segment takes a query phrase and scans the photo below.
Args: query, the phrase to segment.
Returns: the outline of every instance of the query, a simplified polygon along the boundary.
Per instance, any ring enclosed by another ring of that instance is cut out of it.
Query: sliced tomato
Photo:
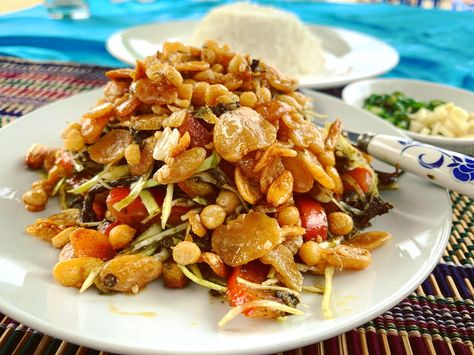
[[[237,279],[239,277],[251,282],[258,283],[265,281],[270,267],[257,260],[244,265],[234,268],[230,276],[227,281],[227,285],[228,289],[226,294],[230,305],[233,306],[238,306],[258,298],[257,294],[254,292],[255,290],[249,288],[243,284],[238,282]]]
[[[182,219],[181,221],[181,216],[185,214],[191,210],[191,207],[185,206],[173,206],[171,210],[171,213],[167,223],[171,225],[177,225],[183,223]]]
[[[371,186],[373,181],[373,177],[371,173],[367,169],[360,167],[354,169],[347,172],[347,175],[351,177],[357,183],[361,190],[365,193],[369,192]],[[344,182],[344,191],[354,191],[354,187],[346,182],[344,180],[344,175],[342,179]]]
[[[95,201],[94,200],[92,207],[92,209],[96,216],[97,220],[101,220],[104,219],[106,211],[106,206],[102,203]]]
[[[92,209],[96,216],[96,220],[104,220],[107,209],[106,203],[106,199],[108,195],[108,192],[104,192],[96,195],[93,202]]]
[[[244,265],[234,268],[227,282],[227,291],[226,295],[229,303],[232,306],[238,306],[256,300],[268,300],[282,303],[282,300],[276,297],[267,291],[246,286],[245,284],[238,282],[237,278],[239,277],[251,282],[260,284],[266,280],[270,267],[257,260],[256,260]],[[275,318],[282,315],[281,312],[272,308],[263,307],[249,309],[243,313],[245,316],[253,318]]]
[[[201,122],[197,119],[191,114],[188,114],[179,129],[180,134],[182,135],[186,132],[188,132],[191,139],[190,143],[189,148],[198,147],[203,147],[208,144],[212,142],[212,135]]]
[[[118,187],[110,190],[109,194],[106,201],[107,207],[115,219],[119,224],[127,224],[133,226],[139,225],[149,215],[140,197],[138,197],[132,201],[129,205],[119,211],[118,211],[112,206],[126,197],[130,193],[130,189],[127,187]],[[191,207],[179,206],[173,206],[168,222],[169,224],[174,225],[181,223],[181,216],[189,211]],[[165,195],[165,191],[161,188],[152,188],[148,190],[153,196],[160,207],[163,205]],[[158,221],[161,215],[158,215],[148,223],[154,223]]]
[[[304,236],[304,240],[306,241],[315,240],[313,241],[323,240],[321,241],[327,240],[327,233],[328,227],[326,211],[321,203],[313,199],[311,196],[302,194],[294,195],[296,205],[299,211],[302,225],[306,230],[306,234]]]
[[[106,200],[107,208],[112,214],[116,221],[124,224],[133,225],[139,223],[148,216],[148,212],[140,197],[135,198],[129,205],[119,211],[118,211],[112,206],[116,203],[124,199],[130,192],[130,188],[126,187],[118,187],[111,189]],[[163,205],[164,195],[163,190],[155,188],[149,189],[149,190],[154,197],[159,206]]]
[[[110,190],[109,194],[106,201],[108,210],[109,210],[115,219],[117,221],[124,224],[133,225],[140,222],[148,216],[148,213],[140,197],[135,198],[129,205],[119,211],[114,208],[113,205],[122,200],[130,193],[130,188],[126,187],[117,187]]]

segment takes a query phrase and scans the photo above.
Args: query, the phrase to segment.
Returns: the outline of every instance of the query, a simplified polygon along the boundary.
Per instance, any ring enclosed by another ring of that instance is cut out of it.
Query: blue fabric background
[[[384,76],[414,78],[444,83],[468,89],[474,90],[474,12],[457,12],[441,10],[426,10],[418,8],[380,4],[341,4],[307,1],[254,1],[281,7],[295,13],[305,22],[324,25],[336,26],[367,33],[387,42],[396,48],[401,58],[399,65]],[[55,60],[116,66],[123,65],[106,52],[105,42],[109,35],[125,28],[149,23],[170,21],[180,19],[200,19],[211,7],[231,2],[225,1],[158,0],[150,3],[140,3],[131,1],[115,4],[107,0],[89,0],[92,15],[90,19],[77,21],[49,19],[43,6],[39,6],[0,17],[0,55],[8,55],[37,60],[55,61]]]

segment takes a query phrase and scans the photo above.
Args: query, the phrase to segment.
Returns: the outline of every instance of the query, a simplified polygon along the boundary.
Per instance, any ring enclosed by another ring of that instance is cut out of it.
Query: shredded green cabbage
[[[166,237],[167,237],[180,232],[186,229],[188,225],[188,221],[184,223],[180,224],[172,228],[167,229],[159,233],[150,235],[151,236],[147,236],[147,238],[143,238],[139,241],[138,242],[134,242],[132,247],[132,251],[135,251],[143,247],[150,245],[150,244],[158,242]]]
[[[119,165],[121,166],[112,167],[108,169],[105,169],[101,172],[89,180],[77,187],[68,191],[69,193],[78,194],[82,194],[87,192],[101,180],[104,181],[116,180],[124,177],[129,174],[129,170],[127,165]]]
[[[145,224],[160,213],[161,209],[157,203],[154,197],[149,191],[145,189],[141,191],[139,195],[148,213],[148,217],[141,221],[142,224]]]
[[[297,309],[274,301],[266,300],[254,300],[256,301],[251,301],[239,306],[232,308],[218,323],[218,327],[222,328],[229,322],[237,316],[242,313],[250,309],[255,308],[261,308],[265,307],[267,308],[271,308],[287,313],[295,315],[303,315],[304,313]]]
[[[93,268],[83,283],[79,291],[79,293],[83,293],[84,292],[92,285],[93,285],[96,279],[106,264],[103,264],[103,265]]]
[[[296,291],[286,287],[259,284],[251,282],[239,277],[237,277],[237,281],[249,287],[256,289],[267,290],[278,291],[282,291],[293,294],[299,297],[300,293]]]
[[[178,263],[178,266],[185,276],[189,278],[192,281],[202,286],[222,293],[226,292],[227,288],[223,286],[216,284],[202,278],[201,278],[194,274],[190,271],[183,265],[179,265]]]
[[[114,204],[113,207],[115,210],[119,211],[126,207],[134,201],[139,195],[142,190],[146,180],[143,175],[137,182],[133,184],[130,192],[126,197],[119,201]]]
[[[221,159],[220,155],[214,150],[213,149],[213,153],[203,161],[195,173],[199,173],[207,170],[215,168],[219,163]]]
[[[203,276],[200,270],[198,265],[196,264],[190,264],[189,267],[190,271],[195,275],[200,278],[203,278]]]
[[[60,179],[56,184],[53,190],[52,195],[53,196],[55,196],[60,190],[65,181],[66,178],[64,177]]]
[[[158,223],[154,223],[134,240],[132,244],[132,246],[133,246],[142,241],[160,233],[163,231],[161,227]]]
[[[325,277],[325,283],[322,304],[322,310],[325,318],[329,318],[328,319],[333,317],[333,313],[330,307],[330,301],[332,289],[332,281],[335,270],[335,266],[327,266],[324,273]]]
[[[323,289],[325,288],[320,286],[314,285],[303,285],[302,289],[308,292],[323,294],[325,289]]]
[[[209,204],[207,200],[205,198],[198,196],[196,197],[191,200],[201,205],[206,206]]]
[[[147,179],[143,187],[145,189],[152,187],[158,186],[161,184],[156,181],[157,180],[151,179]]]

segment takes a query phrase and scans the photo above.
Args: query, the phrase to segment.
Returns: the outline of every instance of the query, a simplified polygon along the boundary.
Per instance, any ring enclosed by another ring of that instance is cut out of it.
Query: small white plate
[[[449,236],[451,221],[451,206],[447,191],[407,174],[400,178],[400,191],[388,191],[382,195],[395,206],[390,213],[375,219],[372,229],[390,231],[394,237],[387,244],[373,252],[373,262],[366,270],[355,272],[337,272],[334,279],[332,306],[335,317],[326,320],[321,313],[321,295],[304,294],[301,302],[309,307],[300,307],[306,315],[289,317],[285,322],[238,317],[222,330],[217,327],[217,322],[230,308],[219,299],[212,298],[206,290],[195,285],[182,290],[165,289],[159,281],[152,283],[136,296],[125,295],[101,296],[93,288],[80,295],[76,289],[62,287],[54,281],[51,271],[57,260],[58,251],[45,242],[27,235],[24,230],[35,218],[44,217],[59,211],[58,205],[50,201],[47,210],[37,214],[26,212],[21,202],[21,196],[38,177],[35,172],[27,171],[23,164],[24,155],[31,144],[38,142],[51,146],[61,145],[60,134],[69,121],[77,120],[101,97],[101,90],[96,90],[57,102],[26,115],[0,131],[0,160],[3,164],[0,179],[0,282],[0,311],[21,322],[47,334],[78,344],[117,353],[218,354],[256,354],[276,352],[299,347],[338,335],[372,319],[395,305],[417,287],[428,276],[439,260]],[[341,101],[322,94],[313,94],[316,109],[330,118],[342,117],[346,128],[360,132],[371,130],[380,133],[400,135],[393,127]],[[132,312],[154,312],[147,317]],[[316,281],[306,278],[305,283]]]
[[[469,112],[474,112],[474,93],[468,91],[445,85],[425,81],[408,79],[384,79],[375,79],[363,80],[352,83],[345,87],[342,93],[342,97],[343,101],[357,108],[363,108],[364,100],[372,94],[385,94],[399,91],[416,100],[426,102],[435,99],[451,102]],[[402,129],[398,130],[409,136],[415,140],[459,152],[469,155],[474,156],[474,138],[450,138],[446,137],[425,135]],[[366,112],[380,120],[384,120],[378,116],[366,110]]]
[[[320,39],[323,47],[325,60],[325,68],[323,72],[306,75],[299,77],[300,87],[321,88],[339,87],[356,80],[377,76],[387,72],[397,65],[399,56],[395,49],[382,41],[368,35],[340,28],[324,26],[307,25],[310,30]],[[177,22],[160,23],[134,27],[113,34],[107,41],[106,48],[114,57],[128,64],[135,64],[135,60],[153,54],[162,47],[164,41],[179,41],[185,43],[189,41],[198,21],[182,21]]]

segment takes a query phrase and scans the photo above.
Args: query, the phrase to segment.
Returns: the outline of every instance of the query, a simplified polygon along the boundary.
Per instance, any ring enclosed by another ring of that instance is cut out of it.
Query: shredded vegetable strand
[[[190,267],[189,268],[192,273],[198,277],[202,279],[203,277],[203,276],[200,270],[198,265],[196,264],[192,264],[188,266]]]
[[[106,264],[103,264],[103,265],[93,268],[83,283],[79,291],[79,293],[83,293],[84,292],[92,285],[93,285],[96,279],[100,273],[103,269]]]
[[[274,301],[266,300],[255,300],[233,308],[218,322],[218,327],[222,328],[229,322],[240,314],[250,309],[255,308],[263,308],[261,307],[271,308],[287,313],[295,315],[303,315],[304,313],[297,309]]]
[[[87,192],[95,185],[101,180],[103,181],[116,180],[126,176],[130,173],[127,165],[122,165],[120,166],[112,167],[109,169],[104,169],[103,171],[84,183],[77,187],[68,191],[69,193],[76,194],[82,194]]]
[[[255,283],[251,282],[239,277],[236,278],[238,282],[243,284],[252,288],[266,290],[273,290],[278,291],[276,290],[287,292],[295,295],[299,297],[300,293],[296,291],[289,288],[279,286],[265,285]]]
[[[325,289],[324,287],[315,285],[303,285],[302,289],[308,292],[323,294]]]
[[[331,318],[333,317],[333,313],[331,309],[330,308],[330,300],[332,288],[332,279],[335,271],[335,267],[333,266],[327,266],[324,273],[325,277],[325,283],[322,304],[322,310],[325,318]]]
[[[196,171],[195,173],[203,172],[204,171],[215,168],[219,163],[221,159],[220,155],[214,150],[213,149],[213,153],[209,157],[204,160]]]
[[[168,229],[165,230],[157,234],[153,235],[146,239],[144,239],[137,243],[133,246],[132,250],[137,250],[141,248],[149,245],[153,243],[158,242],[166,237],[167,237],[180,232],[186,229],[188,222],[185,222],[175,227]]]
[[[139,195],[143,188],[146,178],[142,175],[139,180],[134,184],[130,192],[126,197],[119,201],[114,204],[113,207],[115,210],[119,211],[126,207],[134,201]]]
[[[66,191],[66,187],[64,184],[60,187],[59,192],[60,207],[64,210],[69,208]]]
[[[160,233],[163,231],[161,227],[158,223],[154,223],[134,240],[132,244],[132,246],[135,245],[140,242],[151,237]]]
[[[162,249],[161,251],[153,255],[153,259],[154,258],[163,262],[170,256],[170,253],[168,249]]]
[[[167,185],[166,195],[163,202],[161,218],[161,227],[164,229],[166,226],[167,221],[171,214],[172,204],[174,189],[174,185],[175,184],[171,183]]]
[[[142,224],[146,224],[148,222],[156,216],[161,212],[161,210],[152,194],[147,190],[145,190],[145,189],[141,191],[139,195],[146,209],[147,209],[148,215],[145,219],[141,221]]]
[[[151,179],[149,179],[145,181],[143,188],[145,189],[153,187],[158,186],[161,184],[156,181],[157,180]]]
[[[189,278],[192,281],[199,285],[222,293],[226,292],[227,288],[223,286],[216,284],[202,278],[200,278],[196,275],[192,273],[189,269],[182,265],[177,264],[179,265],[178,266],[185,276]]]
[[[52,195],[53,196],[55,196],[60,190],[63,185],[63,182],[64,184],[66,178],[64,177],[60,179],[56,184],[53,190]]]

